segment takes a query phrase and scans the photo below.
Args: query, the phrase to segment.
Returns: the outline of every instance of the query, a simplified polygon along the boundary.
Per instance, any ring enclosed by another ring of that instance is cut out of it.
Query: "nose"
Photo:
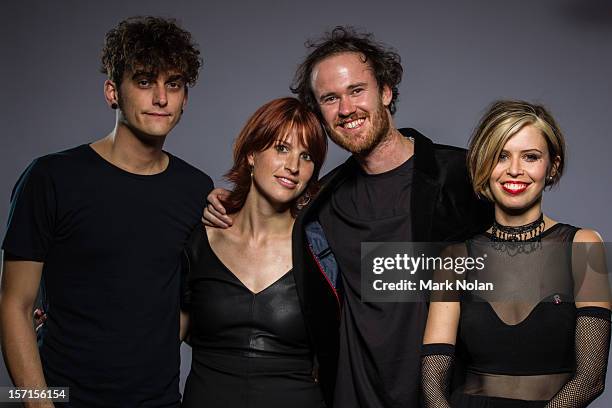
[[[510,161],[507,170],[507,174],[512,177],[516,177],[523,174],[523,170],[521,166],[521,164],[520,157],[513,157]]]
[[[299,155],[296,151],[296,153],[288,155],[285,161],[285,169],[286,169],[292,174],[297,174],[299,171]]]
[[[341,99],[340,97],[339,108],[339,115],[345,117],[349,116],[355,112],[355,106],[353,102],[350,97],[342,97]]]
[[[165,107],[166,106],[168,102],[167,95],[167,91],[163,83],[160,87],[159,83],[154,89],[153,100],[153,104],[161,107]]]

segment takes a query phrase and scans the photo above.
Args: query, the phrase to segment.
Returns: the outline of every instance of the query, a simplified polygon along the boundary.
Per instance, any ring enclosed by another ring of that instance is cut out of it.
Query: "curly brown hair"
[[[140,70],[157,75],[161,71],[177,70],[183,75],[186,86],[191,86],[195,85],[202,62],[199,51],[189,32],[179,27],[176,20],[150,16],[144,17],[131,17],[124,20],[106,34],[105,43],[102,51],[100,71],[108,75],[109,79],[119,85],[125,72]]]
[[[374,40],[372,33],[361,33],[351,26],[336,26],[331,32],[327,32],[320,40],[307,41],[305,46],[312,50],[298,68],[295,75],[292,86],[290,88],[293,93],[298,95],[299,99],[308,105],[310,109],[321,114],[311,84],[311,76],[313,69],[317,63],[331,56],[343,53],[352,52],[362,54],[364,62],[368,62],[372,68],[378,85],[381,90],[385,84],[392,90],[392,99],[388,107],[391,114],[395,114],[397,101],[399,94],[398,86],[402,78],[403,70],[399,54],[385,45]]]

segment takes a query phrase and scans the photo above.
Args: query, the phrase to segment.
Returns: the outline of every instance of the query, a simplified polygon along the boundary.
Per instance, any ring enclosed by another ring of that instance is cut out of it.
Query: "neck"
[[[154,137],[138,136],[123,124],[117,123],[115,129],[102,139],[92,143],[91,147],[106,160],[118,167],[131,173],[142,175],[150,175],[159,173],[164,171],[168,165],[169,159],[162,149],[166,137]]]
[[[498,224],[506,226],[512,226],[512,227],[525,225],[530,223],[536,221],[542,212],[541,204],[541,200],[540,200],[527,210],[517,211],[512,211],[502,208],[496,204],[495,207],[495,219]]]
[[[236,228],[241,234],[254,241],[259,241],[274,237],[290,237],[294,221],[289,208],[276,208],[265,198],[256,191],[256,187],[253,184],[244,205],[236,214],[232,228]]]
[[[414,153],[414,145],[409,139],[404,137],[397,129],[391,126],[389,131],[382,141],[371,151],[365,155],[354,155],[354,156],[364,171],[368,174],[380,174],[395,169],[408,160]]]

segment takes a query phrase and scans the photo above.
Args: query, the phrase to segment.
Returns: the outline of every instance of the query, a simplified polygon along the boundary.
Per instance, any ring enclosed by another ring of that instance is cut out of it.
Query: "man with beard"
[[[293,241],[295,282],[301,287],[302,303],[312,342],[318,353],[318,376],[328,399],[336,407],[365,407],[369,408],[414,407],[419,406],[419,375],[421,342],[427,315],[427,303],[362,302],[360,251],[362,242],[423,242],[461,240],[485,228],[492,214],[489,209],[478,201],[470,186],[465,165],[465,150],[456,147],[437,145],[414,129],[397,129],[393,124],[399,85],[403,71],[398,54],[375,42],[370,34],[360,34],[348,27],[337,27],[318,42],[309,44],[311,51],[298,69],[292,90],[317,113],[331,140],[353,155],[323,179],[321,191],[299,215],[294,230]],[[214,193],[205,218],[219,226],[231,224]],[[329,292],[317,293],[315,280],[326,279],[329,283]],[[313,308],[329,308],[327,321],[315,320],[310,316],[321,316]]]

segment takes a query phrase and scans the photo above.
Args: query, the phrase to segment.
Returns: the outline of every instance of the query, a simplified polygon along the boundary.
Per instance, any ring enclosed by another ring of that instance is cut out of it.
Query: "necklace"
[[[495,220],[492,227],[492,240],[498,242],[539,242],[543,231],[544,231],[545,224],[542,213],[534,222],[523,225],[514,227],[515,226],[505,226],[497,223]]]

